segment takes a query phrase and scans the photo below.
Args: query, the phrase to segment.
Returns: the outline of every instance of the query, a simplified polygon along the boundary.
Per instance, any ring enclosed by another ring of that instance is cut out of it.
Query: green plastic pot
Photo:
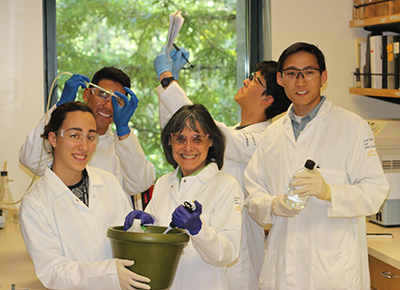
[[[184,230],[179,229],[175,229],[166,234],[161,234],[165,231],[166,227],[152,226],[147,227],[145,233],[124,232],[123,226],[109,227],[106,236],[110,238],[113,255],[115,258],[126,259],[135,261],[134,265],[127,268],[136,273],[150,278],[151,282],[149,284],[152,290],[161,290],[170,288],[174,279],[177,267],[185,244],[189,241],[189,237]]]

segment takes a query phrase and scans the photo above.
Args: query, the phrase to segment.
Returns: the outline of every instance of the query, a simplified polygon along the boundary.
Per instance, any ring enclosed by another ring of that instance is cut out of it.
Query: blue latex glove
[[[130,133],[130,129],[128,123],[135,111],[138,105],[139,101],[137,97],[128,87],[124,87],[125,91],[131,96],[131,101],[123,94],[119,92],[113,92],[118,96],[124,101],[124,106],[121,107],[116,100],[115,96],[112,96],[113,115],[113,119],[116,126],[117,136],[123,136]]]
[[[196,208],[194,212],[192,213],[187,210],[181,205],[176,208],[172,215],[172,221],[175,225],[175,226],[179,228],[186,229],[193,235],[196,235],[200,230],[202,226],[202,223],[200,219],[200,216],[202,212],[202,206],[199,202],[195,201],[194,201]]]
[[[154,67],[158,77],[164,72],[168,71],[172,72],[173,68],[173,62],[171,58],[171,57],[166,54],[166,48],[164,45],[161,53],[157,55],[157,56],[154,60]]]
[[[126,216],[124,224],[124,231],[126,231],[132,226],[134,218],[135,219],[140,219],[141,221],[141,225],[148,224],[154,224],[154,221],[153,217],[149,214],[143,211],[139,210],[135,210],[133,211],[132,211]]]
[[[74,74],[71,78],[66,81],[60,100],[58,101],[56,105],[57,107],[65,103],[70,102],[75,100],[77,92],[80,86],[83,90],[87,87],[85,82],[90,82],[90,80],[87,76],[78,74]]]
[[[182,47],[179,47],[180,51],[177,51],[175,48],[171,50],[170,55],[171,59],[172,57],[173,64],[172,73],[175,80],[178,80],[179,78],[179,73],[180,71],[187,62],[187,59],[189,60],[189,51]],[[187,58],[186,59],[185,59],[181,56],[183,55]]]

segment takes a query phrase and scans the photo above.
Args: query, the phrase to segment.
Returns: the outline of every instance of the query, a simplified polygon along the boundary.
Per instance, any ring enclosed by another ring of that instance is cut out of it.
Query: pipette
[[[185,56],[182,52],[182,57],[186,60],[189,65],[190,68],[194,68],[194,67]],[[174,43],[173,42],[173,46],[177,51],[181,51],[179,47]]]
[[[193,204],[187,201],[185,201],[183,205],[183,206],[188,212],[193,213],[196,208],[197,207]],[[171,220],[171,222],[168,227],[163,233],[163,234],[167,234],[170,231],[176,227],[176,226]]]

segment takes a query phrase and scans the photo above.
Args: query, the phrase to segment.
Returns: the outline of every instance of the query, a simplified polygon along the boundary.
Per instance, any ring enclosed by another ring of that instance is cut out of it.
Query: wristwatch
[[[161,84],[163,88],[164,88],[168,87],[171,82],[175,80],[173,77],[166,77],[168,78],[164,78],[161,80]]]

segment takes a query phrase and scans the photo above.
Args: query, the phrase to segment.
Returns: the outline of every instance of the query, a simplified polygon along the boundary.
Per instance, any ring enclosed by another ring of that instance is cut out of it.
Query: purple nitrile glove
[[[139,210],[135,210],[133,211],[132,211],[126,216],[124,224],[124,231],[126,231],[132,226],[134,218],[135,219],[140,219],[141,221],[141,225],[148,224],[154,224],[154,221],[153,217],[149,214],[143,211]]]
[[[186,229],[193,235],[196,235],[201,230],[202,224],[202,220],[201,222],[200,216],[202,212],[202,206],[199,202],[195,201],[194,202],[197,208],[192,213],[185,209],[183,205],[178,206],[175,210],[172,215],[172,221],[175,225],[175,226],[179,228]]]

